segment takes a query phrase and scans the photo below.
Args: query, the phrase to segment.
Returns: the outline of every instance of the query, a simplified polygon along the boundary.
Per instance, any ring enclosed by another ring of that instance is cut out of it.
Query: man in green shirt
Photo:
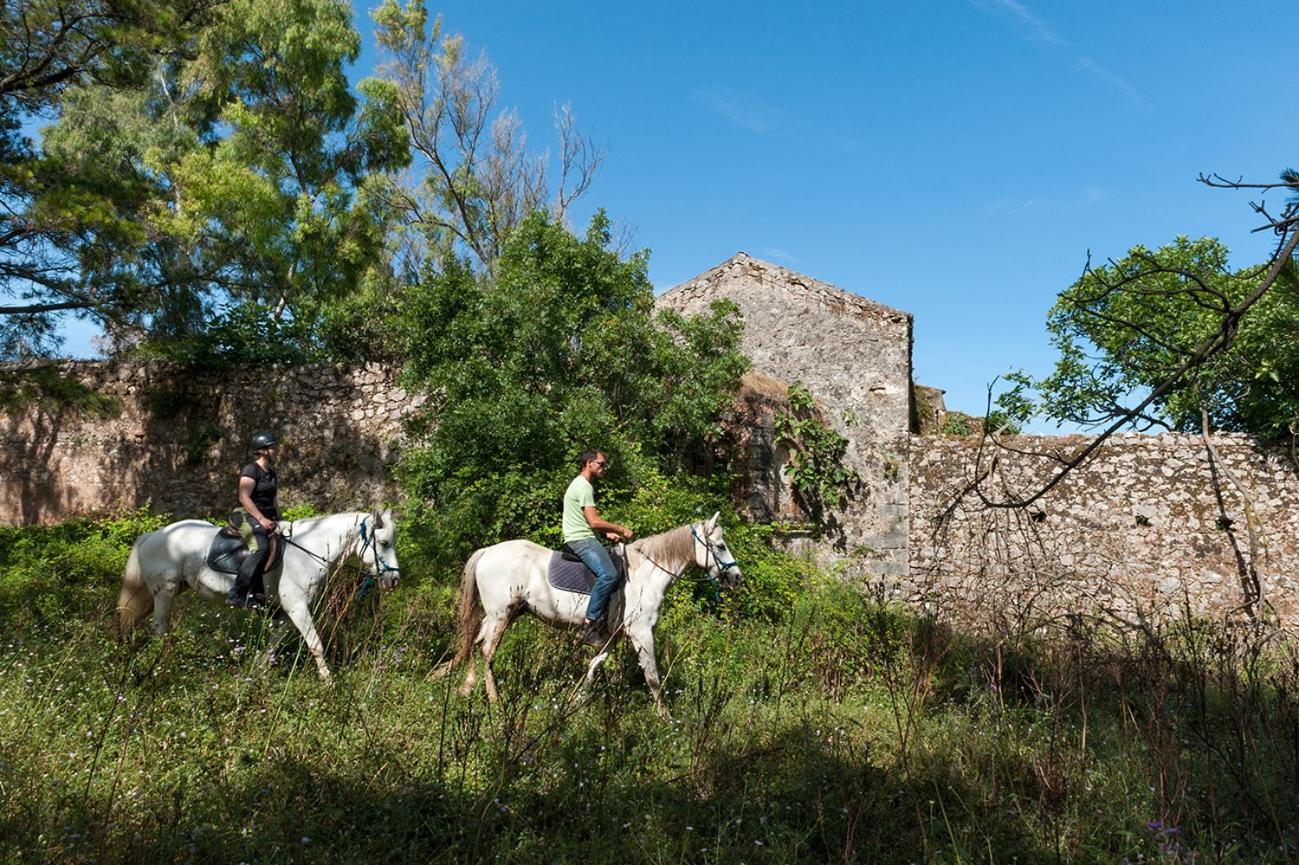
[[[609,463],[603,452],[586,450],[579,459],[580,472],[569,485],[563,497],[563,535],[565,543],[575,552],[595,575],[596,579],[591,591],[583,627],[583,638],[604,640],[605,636],[602,624],[609,598],[617,583],[617,571],[606,549],[597,537],[597,531],[613,541],[630,541],[634,535],[630,529],[604,520],[595,505],[593,481],[603,476]]]

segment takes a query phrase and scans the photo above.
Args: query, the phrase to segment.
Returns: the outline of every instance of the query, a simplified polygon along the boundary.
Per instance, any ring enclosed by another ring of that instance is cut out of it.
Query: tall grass
[[[109,611],[131,536],[151,523],[139,514],[116,521],[1,532],[0,557],[0,861],[101,862],[979,862],[1287,862],[1296,857],[1299,786],[1299,661],[1291,643],[1247,628],[1189,621],[1122,635],[1076,622],[1061,634],[975,636],[911,614],[872,594],[813,579],[779,617],[733,618],[678,586],[657,633],[673,721],[660,721],[630,652],[620,653],[588,692],[577,687],[590,652],[524,618],[513,626],[496,660],[501,703],[456,697],[456,680],[429,681],[429,672],[451,645],[453,592],[430,579],[380,598],[343,583],[328,603],[337,683],[321,684],[295,643],[271,666],[264,661],[268,627],[260,617],[209,606],[183,594],[175,633],[119,646],[108,634]]]

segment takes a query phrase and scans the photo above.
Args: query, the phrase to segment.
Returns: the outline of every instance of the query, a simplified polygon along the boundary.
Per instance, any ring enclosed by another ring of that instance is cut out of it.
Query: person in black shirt
[[[243,468],[240,474],[238,494],[240,504],[238,526],[249,548],[249,554],[241,565],[235,581],[226,598],[227,604],[244,608],[255,606],[258,600],[251,592],[268,563],[274,558],[276,539],[274,535],[279,517],[277,502],[277,476],[272,463],[278,451],[278,441],[272,432],[259,432],[252,437],[251,448],[257,455],[256,460]]]

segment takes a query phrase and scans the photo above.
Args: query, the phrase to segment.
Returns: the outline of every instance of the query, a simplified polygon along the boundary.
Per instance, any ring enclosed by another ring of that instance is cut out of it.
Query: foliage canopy
[[[576,456],[589,447],[602,449],[613,461],[601,495],[601,507],[625,499],[664,470],[686,467],[711,451],[719,439],[718,417],[732,399],[748,360],[739,353],[740,325],[734,305],[718,304],[707,314],[691,318],[656,309],[644,251],[622,260],[609,246],[609,221],[599,213],[581,239],[540,211],[524,221],[505,246],[493,277],[474,271],[465,260],[449,259],[410,290],[405,315],[408,384],[429,396],[415,424],[417,447],[403,457],[406,488],[433,515],[431,545],[435,558],[462,561],[467,550],[509,537],[526,536],[553,541],[561,492],[576,471]]]
[[[1130,394],[1151,391],[1167,379],[1227,322],[1232,341],[1229,347],[1189,370],[1181,383],[1156,399],[1146,420],[1186,432],[1201,429],[1203,407],[1212,426],[1271,438],[1291,431],[1299,421],[1299,340],[1293,324],[1299,317],[1299,284],[1291,261],[1279,280],[1244,316],[1231,321],[1230,310],[1255,289],[1266,267],[1230,270],[1227,247],[1214,238],[1191,240],[1184,236],[1155,251],[1134,246],[1123,259],[1092,269],[1061,295],[1049,314],[1047,327],[1059,355],[1054,371],[1038,382],[1019,372],[1011,377],[1016,386],[1000,403],[1014,416],[1024,415],[1024,391],[1035,388],[1048,417],[1089,426],[1117,417]]]

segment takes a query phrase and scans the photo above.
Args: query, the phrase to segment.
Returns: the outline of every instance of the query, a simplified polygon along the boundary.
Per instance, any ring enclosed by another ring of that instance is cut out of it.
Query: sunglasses
[[[603,468],[607,465],[607,460],[596,460],[592,461],[593,465]]]

